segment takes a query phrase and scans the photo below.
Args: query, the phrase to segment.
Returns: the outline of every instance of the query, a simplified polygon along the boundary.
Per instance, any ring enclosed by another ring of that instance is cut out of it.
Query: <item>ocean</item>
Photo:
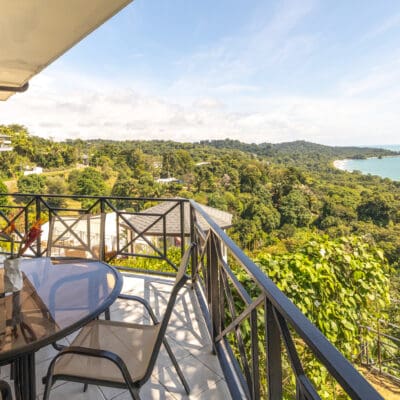
[[[372,158],[361,160],[355,160],[351,159],[345,160],[339,160],[335,162],[335,166],[340,169],[348,171],[352,171],[356,170],[366,174],[378,175],[384,178],[389,178],[393,180],[400,181],[400,156],[394,156],[394,157]],[[400,151],[400,145],[383,145],[381,146],[372,146],[375,147],[382,148],[395,151]]]

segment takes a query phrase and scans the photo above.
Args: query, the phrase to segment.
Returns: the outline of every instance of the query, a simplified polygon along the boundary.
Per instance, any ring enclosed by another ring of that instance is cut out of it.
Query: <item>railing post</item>
[[[36,221],[37,221],[41,219],[41,204],[40,197],[41,196],[37,195],[35,197],[35,203]],[[40,233],[36,240],[36,257],[40,257],[41,255],[41,233]]]
[[[197,248],[199,248],[199,243],[196,242],[197,246],[191,254],[191,275],[192,285],[195,281],[197,272],[197,257],[198,251],[197,253]],[[191,204],[189,202],[190,218],[190,242],[192,243],[196,241],[195,232],[195,211]]]
[[[380,375],[382,372],[382,363],[381,346],[381,342],[380,325],[380,320],[378,320],[377,331],[378,338],[377,343],[377,351],[379,370]]]
[[[211,251],[212,241],[211,234],[210,234],[206,242],[206,256],[205,277],[205,285],[207,302],[209,307],[209,310],[211,310]]]
[[[181,244],[181,254],[183,257],[183,255],[185,251],[185,206],[184,208],[185,204],[183,201],[184,200],[180,200],[180,228],[181,238],[180,236]],[[165,231],[164,234],[166,233]]]
[[[251,312],[250,320],[251,332],[251,346],[252,368],[252,399],[260,399],[260,376],[259,363],[258,332],[258,324],[257,311],[256,309]]]
[[[266,363],[268,391],[268,400],[275,400],[282,399],[282,370],[281,347],[281,339],[277,321],[275,320],[272,303],[266,298],[265,301],[265,320],[266,328],[265,326],[266,338]]]
[[[105,220],[106,216],[105,211],[105,199],[102,197],[100,200],[100,239],[99,248],[100,246],[99,253],[99,257],[101,261],[105,261],[106,256],[105,245]]]
[[[208,263],[209,267],[210,297],[210,305],[212,325],[212,332],[213,344],[215,344],[215,339],[220,332],[221,328],[220,301],[219,294],[220,296],[219,279],[218,258],[217,251],[215,246],[217,245],[215,235],[211,232],[209,240],[209,258]]]
[[[360,347],[359,351],[360,351],[359,361],[361,365],[363,364],[363,360],[365,349],[363,337],[363,330],[362,326],[359,325],[359,339]]]

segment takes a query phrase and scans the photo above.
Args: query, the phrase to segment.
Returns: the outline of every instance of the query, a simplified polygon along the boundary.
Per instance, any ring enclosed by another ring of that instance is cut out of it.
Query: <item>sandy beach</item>
[[[346,170],[345,166],[347,161],[349,160],[345,159],[342,159],[344,160],[336,160],[333,162],[333,166],[338,169],[342,170]]]

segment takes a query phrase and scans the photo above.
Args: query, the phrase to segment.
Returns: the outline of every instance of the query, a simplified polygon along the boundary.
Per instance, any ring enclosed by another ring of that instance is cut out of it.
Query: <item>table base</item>
[[[14,380],[15,395],[17,400],[35,400],[36,396],[35,364],[35,353],[30,353],[22,356],[15,360],[12,365],[12,376]]]

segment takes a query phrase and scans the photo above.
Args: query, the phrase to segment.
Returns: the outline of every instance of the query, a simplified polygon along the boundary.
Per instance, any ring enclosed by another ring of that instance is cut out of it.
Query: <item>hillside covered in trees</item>
[[[199,202],[231,212],[234,216],[234,225],[230,232],[243,248],[253,252],[266,249],[273,254],[282,254],[304,243],[313,234],[325,234],[332,239],[352,234],[365,237],[382,248],[391,265],[397,266],[400,254],[400,183],[378,177],[340,171],[333,167],[333,160],[343,158],[360,158],[395,154],[387,150],[355,147],[332,147],[304,142],[273,144],[247,144],[232,140],[180,143],[169,141],[139,141],[71,140],[57,142],[30,135],[23,126],[0,126],[0,133],[12,137],[13,151],[0,153],[0,180],[5,181],[16,178],[19,192],[90,195],[138,196],[144,197],[175,196],[193,198]],[[23,176],[23,170],[28,166],[40,166],[52,174]],[[161,184],[157,178],[175,177],[180,183]]]

